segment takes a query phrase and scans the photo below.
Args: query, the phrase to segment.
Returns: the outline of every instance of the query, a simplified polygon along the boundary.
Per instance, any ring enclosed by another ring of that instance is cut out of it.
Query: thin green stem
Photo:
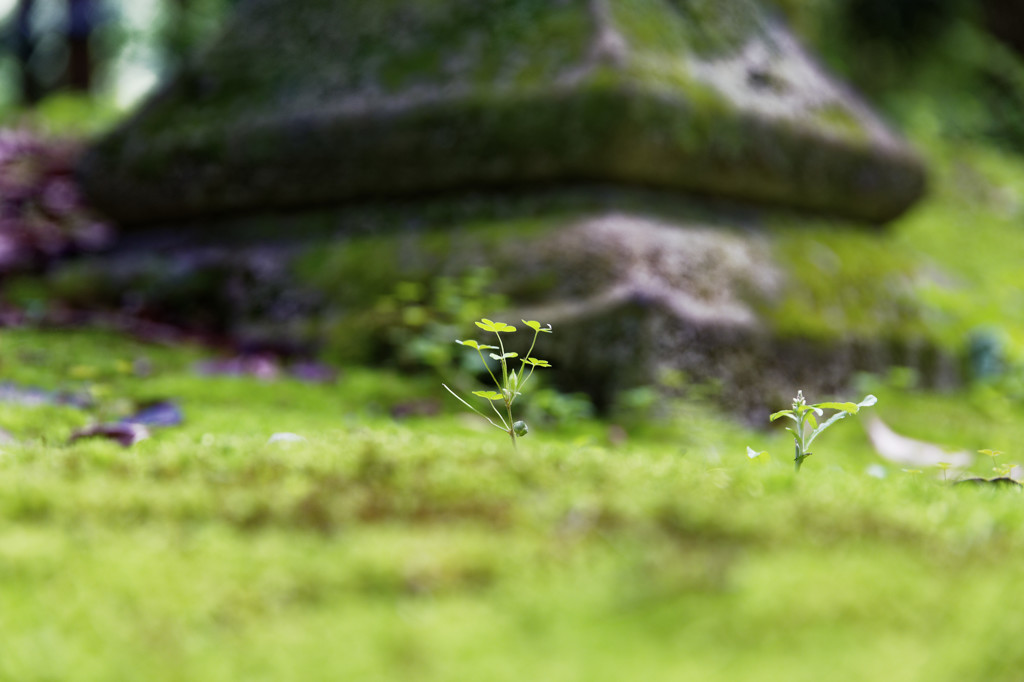
[[[806,441],[806,418],[807,412],[801,413],[798,410],[797,427],[797,436],[795,446],[795,471],[799,472],[801,466],[803,461],[807,456],[806,451],[807,446]]]
[[[501,386],[502,389],[507,389],[508,383],[507,361],[505,357],[505,349],[499,332],[494,332],[498,340],[501,357],[501,363],[503,379]]]
[[[494,374],[490,369],[485,358],[484,357],[481,350],[477,347],[478,354],[480,357],[483,365],[488,372],[495,384],[499,388],[499,392],[502,389],[502,385],[499,383]]]
[[[449,388],[446,384],[442,384],[443,387],[460,402],[469,409],[483,418],[496,428],[504,431],[509,430],[509,426],[504,428],[496,423],[484,414],[475,408]],[[493,409],[493,402],[488,401],[492,406]],[[500,419],[500,413],[498,415]]]
[[[535,370],[535,366],[531,366],[529,374],[527,375],[525,379],[521,379],[519,384],[520,390],[524,387],[526,383],[532,375],[534,370]]]
[[[494,411],[501,421],[506,430],[511,430],[511,422],[506,422],[494,404],[494,401],[488,400],[488,402]]]
[[[539,335],[539,330],[535,330],[535,333],[529,349],[526,354],[525,358],[529,358],[535,345],[537,339]]]

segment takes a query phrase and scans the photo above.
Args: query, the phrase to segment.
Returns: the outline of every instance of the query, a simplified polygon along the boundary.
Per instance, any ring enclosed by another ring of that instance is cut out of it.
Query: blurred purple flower
[[[78,145],[65,141],[45,140],[25,130],[0,129],[0,272],[29,266],[71,253],[104,248],[112,242],[113,230],[87,206],[73,175],[74,162],[80,152]]]

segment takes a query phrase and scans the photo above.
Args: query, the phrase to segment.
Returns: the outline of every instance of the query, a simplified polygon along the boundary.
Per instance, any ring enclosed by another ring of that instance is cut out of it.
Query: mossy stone
[[[93,147],[81,166],[81,177],[93,202],[123,224],[152,224],[433,193],[563,184],[616,183],[796,207],[878,222],[895,217],[919,197],[925,184],[922,163],[864,105],[823,71],[782,25],[751,0],[304,0],[251,0],[242,4],[221,35],[157,93],[131,119]]]

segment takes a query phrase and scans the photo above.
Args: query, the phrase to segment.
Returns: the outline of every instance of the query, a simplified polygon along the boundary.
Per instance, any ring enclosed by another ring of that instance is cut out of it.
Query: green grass
[[[5,379],[48,388],[84,388],[82,375],[98,377],[113,398],[181,400],[188,421],[127,449],[99,440],[64,445],[68,432],[91,417],[74,408],[1,406],[0,424],[23,441],[0,453],[0,679],[35,680],[469,680],[820,680],[879,680],[1017,680],[1024,657],[1014,644],[1024,625],[1013,598],[1024,575],[1024,498],[1012,491],[964,489],[943,485],[932,472],[913,477],[893,468],[882,481],[863,473],[876,460],[854,418],[832,428],[797,477],[792,474],[786,433],[749,431],[698,405],[678,405],[675,421],[632,433],[623,445],[609,445],[604,424],[592,421],[563,431],[534,429],[515,454],[504,440],[452,411],[435,419],[392,420],[388,407],[411,397],[442,396],[439,387],[381,372],[349,369],[334,386],[195,376],[191,368],[200,352],[147,347],[101,333],[7,332],[0,339],[0,363]],[[874,378],[879,414],[905,433],[961,446],[1011,450],[1024,437],[1024,410],[1012,402],[923,394]],[[766,467],[746,461],[745,444],[770,449],[776,459]],[[149,378],[123,372],[124,363],[145,356],[152,367]],[[301,433],[308,442],[266,444],[278,430]]]

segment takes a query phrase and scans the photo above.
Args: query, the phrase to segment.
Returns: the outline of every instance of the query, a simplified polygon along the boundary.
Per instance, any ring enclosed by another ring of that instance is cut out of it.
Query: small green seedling
[[[1006,475],[1001,472],[1004,467],[996,466],[996,458],[1002,455],[1004,452],[997,450],[983,449],[978,451],[981,454],[988,456],[991,460],[993,465],[992,470],[1001,476]]]
[[[827,402],[808,405],[801,391],[798,391],[792,409],[784,410],[774,413],[770,417],[771,422],[784,417],[795,422],[796,427],[787,427],[787,431],[793,434],[795,443],[795,470],[799,471],[804,460],[812,454],[809,449],[814,440],[825,430],[834,423],[852,414],[857,414],[861,408],[876,405],[877,397],[868,394],[860,403],[842,402]],[[826,409],[838,411],[819,425],[816,417],[823,416]]]
[[[547,368],[551,366],[546,360],[530,357],[540,333],[551,333],[551,325],[543,326],[539,322],[522,320],[524,324],[535,332],[529,349],[523,357],[514,352],[506,352],[501,333],[516,333],[516,327],[484,318],[474,324],[485,331],[494,333],[497,339],[498,346],[481,344],[473,340],[456,340],[456,343],[475,349],[499,391],[474,391],[473,395],[486,400],[497,416],[498,423],[467,402],[446,385],[441,385],[465,406],[488,421],[493,426],[507,433],[510,436],[514,449],[517,445],[517,437],[525,436],[528,432],[528,425],[523,421],[514,419],[512,406],[537,368]],[[495,351],[500,353],[489,352],[489,357],[498,362],[501,369],[501,379],[492,371],[483,355],[484,351]],[[509,370],[508,362],[517,358],[521,364],[518,372]],[[503,403],[505,415],[501,413],[494,403]]]
[[[1020,466],[1019,464],[1014,462],[1015,463],[1007,463],[995,468],[996,473],[1000,477],[1008,478],[1012,479],[1014,469]]]
[[[1017,463],[1007,463],[1000,465],[996,465],[996,458],[1004,454],[1002,451],[987,449],[977,451],[981,454],[988,456],[992,460],[993,466],[992,470],[996,473],[998,477],[1008,478],[1012,478],[1012,473],[1014,469],[1020,465]]]
[[[937,466],[942,470],[943,480],[945,483],[947,480],[947,472],[949,468],[951,468],[952,464],[948,462],[938,462]]]

